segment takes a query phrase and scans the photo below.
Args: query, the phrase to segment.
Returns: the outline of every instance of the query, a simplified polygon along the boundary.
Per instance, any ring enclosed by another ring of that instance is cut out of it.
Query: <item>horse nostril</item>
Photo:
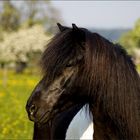
[[[31,105],[31,107],[29,108],[29,112],[32,116],[36,110],[36,106],[35,105]]]

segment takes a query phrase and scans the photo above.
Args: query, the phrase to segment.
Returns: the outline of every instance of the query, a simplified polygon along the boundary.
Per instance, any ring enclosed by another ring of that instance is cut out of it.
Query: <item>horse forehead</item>
[[[41,98],[46,101],[48,102],[52,102],[52,103],[56,102],[60,94],[57,94],[61,92],[59,90],[61,89],[61,85],[60,84],[62,79],[65,78],[65,80],[69,79],[72,75],[74,73],[74,69],[75,68],[71,67],[69,68],[64,69],[62,73],[58,78],[54,79],[54,80],[50,86],[48,87],[47,92],[49,92],[49,94],[44,94],[46,93],[45,89],[43,92],[42,90],[42,97]]]
[[[44,100],[45,104],[49,106],[50,107],[52,107],[57,101],[60,95],[59,96],[58,91],[54,91],[52,92],[50,93],[52,94],[49,94],[45,95],[47,94],[42,94],[41,98],[43,102]],[[50,88],[50,90],[51,90],[51,89]],[[47,103],[48,104],[46,104],[46,103]]]
[[[59,85],[63,77],[64,79],[64,77],[67,78],[71,77],[75,70],[75,67],[68,67],[70,68],[65,68],[62,72],[62,73],[58,78],[54,79],[54,80],[51,86],[54,87]]]

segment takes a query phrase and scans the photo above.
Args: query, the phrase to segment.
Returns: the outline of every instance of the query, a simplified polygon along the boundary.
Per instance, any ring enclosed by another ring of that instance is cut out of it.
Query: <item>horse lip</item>
[[[38,110],[35,112],[28,112],[28,116],[29,120],[34,122],[38,124],[42,124],[46,123],[50,120],[49,117],[48,117],[51,111],[49,111],[51,110],[47,111],[41,115],[39,116],[41,117],[36,117],[36,115],[34,114],[36,114]]]
[[[31,112],[28,112],[28,117],[30,121],[36,122],[37,120],[35,116],[35,115],[37,111],[33,112],[35,111]]]
[[[27,111],[29,120],[34,121],[35,120],[34,113],[35,112],[28,112]]]

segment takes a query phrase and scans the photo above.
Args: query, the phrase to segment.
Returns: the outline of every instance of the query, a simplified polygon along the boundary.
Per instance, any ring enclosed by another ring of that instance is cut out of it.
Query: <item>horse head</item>
[[[48,120],[52,119],[55,115],[60,113],[78,104],[83,104],[83,106],[86,102],[86,98],[82,96],[83,92],[86,92],[79,86],[82,86],[81,81],[82,83],[81,74],[83,73],[84,55],[84,51],[85,35],[84,30],[86,29],[79,28],[74,24],[72,24],[73,28],[71,28],[65,27],[59,24],[58,25],[60,32],[52,39],[53,40],[49,43],[47,48],[42,56],[41,62],[43,71],[44,71],[44,75],[41,81],[37,84],[30,97],[27,103],[26,107],[30,120],[32,120],[39,123],[44,123],[48,122]]]

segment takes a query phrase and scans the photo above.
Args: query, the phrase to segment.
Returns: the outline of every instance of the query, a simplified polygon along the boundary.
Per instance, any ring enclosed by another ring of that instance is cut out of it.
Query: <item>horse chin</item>
[[[28,116],[29,120],[33,121],[34,123],[38,124],[38,126],[48,123],[50,121],[51,117],[50,118],[51,111],[45,111],[45,112],[41,110],[43,109],[38,109],[38,111],[33,113],[28,113]]]

